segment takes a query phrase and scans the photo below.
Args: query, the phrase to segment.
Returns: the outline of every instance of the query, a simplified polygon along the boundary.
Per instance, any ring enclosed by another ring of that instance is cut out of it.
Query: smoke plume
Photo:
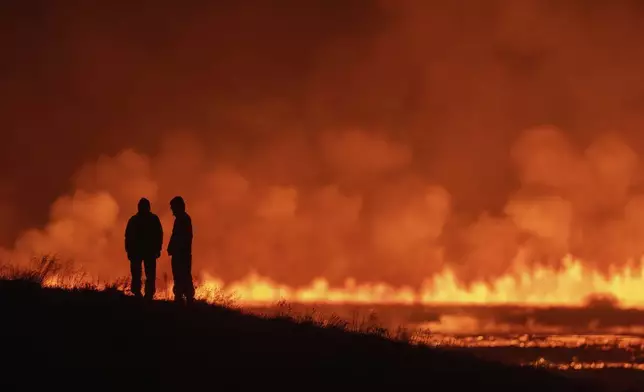
[[[127,274],[123,243],[124,226],[141,196],[149,198],[169,237],[172,220],[168,203],[175,194],[184,197],[195,228],[194,269],[231,281],[254,272],[294,286],[323,275],[333,284],[348,278],[412,286],[448,266],[464,282],[489,279],[522,266],[558,266],[565,254],[573,254],[604,273],[644,254],[644,197],[641,166],[644,50],[638,41],[644,30],[644,10],[638,2],[538,1],[441,2],[437,1],[279,1],[275,2],[247,1],[180,6],[168,1],[122,6],[112,2],[53,6],[50,2],[16,3],[9,8],[2,44],[10,61],[0,65],[0,84],[7,93],[0,100],[4,143],[1,148],[0,229],[5,258],[18,260],[41,252],[61,254],[102,277]]]

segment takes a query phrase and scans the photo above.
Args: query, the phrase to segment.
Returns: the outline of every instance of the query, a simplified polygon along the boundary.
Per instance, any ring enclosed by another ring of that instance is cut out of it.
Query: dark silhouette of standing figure
[[[185,203],[182,197],[178,196],[171,200],[170,205],[172,212],[175,217],[173,228],[167,251],[171,258],[171,264],[174,282],[173,292],[176,302],[183,302],[184,298],[190,304],[194,299],[194,289],[191,272],[192,258],[192,246],[193,234],[191,218],[187,213]]]
[[[151,299],[154,297],[156,286],[156,262],[160,255],[162,250],[163,238],[163,230],[160,220],[157,215],[151,212],[151,206],[149,200],[142,197],[138,203],[138,212],[129,219],[125,231],[125,251],[130,262],[131,278],[131,291],[137,297],[141,297],[142,263],[145,270],[145,299]]]

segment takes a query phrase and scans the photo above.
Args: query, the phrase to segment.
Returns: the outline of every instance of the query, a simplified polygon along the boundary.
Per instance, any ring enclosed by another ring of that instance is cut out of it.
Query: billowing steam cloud
[[[348,277],[399,284],[417,284],[448,264],[464,280],[491,278],[510,271],[520,262],[556,265],[570,252],[599,267],[618,266],[644,253],[644,197],[631,192],[640,166],[636,155],[617,138],[600,138],[584,150],[574,149],[562,133],[554,128],[538,128],[526,131],[512,149],[521,185],[507,201],[503,214],[484,213],[470,222],[458,221],[448,189],[422,177],[412,168],[413,148],[393,142],[382,135],[355,130],[343,131],[305,146],[283,146],[281,155],[269,158],[274,147],[268,147],[260,159],[240,166],[205,155],[199,144],[184,137],[167,144],[175,146],[151,158],[129,149],[84,167],[77,176],[73,193],[59,198],[52,207],[50,222],[43,230],[32,230],[21,236],[16,245],[17,254],[54,251],[83,263],[88,269],[103,276],[127,271],[122,248],[124,225],[142,195],[149,197],[169,232],[172,220],[167,204],[172,196],[181,193],[186,199],[195,224],[195,267],[228,280],[239,279],[254,271],[288,284],[304,284],[321,275],[338,284]],[[281,176],[297,178],[304,164],[313,176],[328,171],[328,178],[311,183],[270,181],[264,172],[278,166]],[[315,164],[296,160],[299,154],[315,158]]]
[[[47,45],[38,53],[65,59],[67,66],[52,71],[40,63],[22,71],[6,69],[8,90],[15,93],[4,117],[11,146],[3,156],[11,191],[0,193],[0,239],[7,238],[8,222],[28,221],[30,207],[67,187],[51,206],[45,226],[15,233],[16,243],[7,247],[4,258],[20,259],[39,252],[58,252],[102,277],[126,274],[122,231],[140,196],[149,197],[169,236],[172,220],[167,203],[174,195],[184,195],[195,226],[195,268],[232,281],[253,271],[287,284],[302,284],[322,275],[335,284],[347,278],[414,285],[449,265],[463,281],[492,278],[522,265],[558,265],[568,252],[605,272],[644,254],[644,193],[641,189],[642,113],[644,51],[639,43],[644,11],[636,2],[600,2],[494,1],[461,6],[444,1],[310,2],[308,8],[286,0],[269,8],[265,2],[187,7],[180,15],[169,3],[150,12],[121,13],[117,5],[53,13],[49,24],[31,35],[61,39],[59,54]],[[103,15],[122,16],[122,24],[109,24]],[[53,82],[38,86],[29,71]],[[17,43],[14,55],[23,60],[29,57]],[[46,34],[48,25],[61,30],[58,35]],[[26,96],[42,97],[30,108]],[[41,116],[24,116],[27,110],[40,110]],[[73,172],[71,190],[65,183]]]

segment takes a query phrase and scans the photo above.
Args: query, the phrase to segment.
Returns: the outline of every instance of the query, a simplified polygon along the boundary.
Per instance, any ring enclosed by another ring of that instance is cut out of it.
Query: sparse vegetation
[[[37,284],[41,286],[45,284],[48,279],[54,276],[62,276],[65,271],[65,264],[61,263],[55,256],[45,255],[38,258],[32,258],[30,263],[25,266],[21,266],[10,264],[6,264],[0,265],[0,277],[6,280],[17,280]]]
[[[109,284],[69,276],[57,281],[65,273],[78,273],[51,256],[33,260],[32,270],[3,267],[0,271],[0,306],[5,334],[12,337],[3,347],[3,354],[12,358],[12,366],[30,363],[36,358],[59,368],[76,369],[81,367],[106,370],[116,367],[168,369],[174,375],[189,365],[199,369],[218,369],[217,384],[240,381],[235,375],[238,371],[250,372],[296,370],[299,377],[305,369],[308,377],[343,383],[358,383],[362,388],[383,387],[435,387],[446,382],[458,391],[465,387],[497,390],[548,391],[595,390],[544,370],[514,367],[483,361],[472,356],[447,352],[411,344],[415,333],[402,328],[390,331],[382,327],[376,314],[356,315],[350,321],[333,314],[327,317],[314,308],[298,313],[284,300],[275,305],[273,315],[252,315],[240,308],[234,297],[210,287],[204,290],[201,301],[187,308],[163,300],[147,303],[127,295],[128,279],[121,279]],[[278,383],[271,383],[272,378],[262,379],[262,387],[300,385],[296,377],[291,380],[280,377]],[[24,344],[41,332],[42,326],[47,326],[49,338],[36,344]],[[185,382],[164,377],[164,389],[186,387]],[[213,382],[198,375],[193,372],[190,381]],[[52,282],[63,282],[64,289],[52,287]],[[112,379],[119,374],[103,373]],[[236,371],[220,372],[228,368]],[[210,371],[202,374],[210,378]],[[53,381],[47,380],[50,389]]]
[[[103,291],[113,294],[127,295],[129,293],[130,281],[129,275],[112,280],[103,280],[94,278],[81,268],[76,267],[72,261],[62,261],[55,255],[44,255],[39,257],[33,257],[27,265],[0,264],[0,279],[8,281],[21,281],[25,284],[29,283],[43,287],[56,287],[74,290],[90,290]],[[196,294],[197,298],[208,303],[221,305],[227,307],[237,307],[238,298],[233,294],[227,293],[216,287],[199,286]],[[172,298],[171,279],[167,274],[163,274],[157,283],[158,290],[156,298],[160,300],[166,300]]]
[[[90,278],[86,272],[78,268],[74,268],[72,262],[61,262],[59,258],[54,255],[46,255],[33,258],[27,266],[6,265],[0,265],[0,279],[12,281],[19,281],[44,287],[58,287],[73,290],[89,290],[102,291],[108,294],[126,296],[130,286],[130,277],[122,277],[112,281],[104,282]],[[411,343],[413,334],[409,331],[400,328],[392,332],[382,326],[375,312],[371,312],[367,315],[355,314],[351,320],[345,320],[334,314],[326,316],[319,312],[313,307],[302,312],[296,312],[287,301],[281,300],[273,306],[278,310],[272,317],[287,319],[301,324],[338,329],[344,331],[361,333],[390,338]],[[235,293],[228,293],[220,288],[201,285],[196,281],[196,297],[198,301],[210,304],[214,304],[228,308],[243,310],[239,303],[239,299]],[[172,298],[170,278],[165,273],[160,280],[164,283],[155,297],[160,300],[167,300]],[[267,317],[267,315],[254,313],[259,316]]]
[[[327,315],[319,312],[313,307],[302,312],[296,312],[291,305],[286,300],[281,300],[276,303],[272,309],[276,309],[273,314],[273,317],[289,320],[303,324],[339,330],[349,332],[353,332],[372,335],[410,343],[414,342],[414,332],[402,327],[400,327],[393,331],[391,331],[383,326],[375,312],[370,312],[366,315],[362,314],[354,313],[352,318],[347,320],[334,313]]]

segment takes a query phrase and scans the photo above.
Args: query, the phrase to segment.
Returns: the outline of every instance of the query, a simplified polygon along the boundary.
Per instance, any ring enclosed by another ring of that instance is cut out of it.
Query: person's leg
[[[130,260],[131,284],[131,291],[135,297],[141,297],[141,286],[142,264],[142,260],[138,259]]]
[[[156,285],[156,259],[152,258],[148,258],[144,260],[145,274],[146,279],[145,280],[145,297],[148,299],[153,299],[155,293]]]
[[[184,291],[187,299],[191,303],[194,299],[194,291],[195,293],[194,286],[192,276],[192,255],[190,254],[185,256],[184,271]]]
[[[181,270],[180,261],[177,256],[173,255],[171,258],[171,265],[173,277],[173,287],[174,301],[179,302],[183,300],[183,296],[181,284]]]

